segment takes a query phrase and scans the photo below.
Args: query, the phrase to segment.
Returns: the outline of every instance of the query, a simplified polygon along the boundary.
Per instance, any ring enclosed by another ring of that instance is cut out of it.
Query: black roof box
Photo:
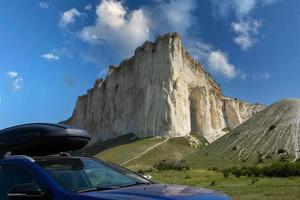
[[[0,154],[4,154],[10,152],[13,154],[17,154],[33,156],[39,156],[55,154],[62,152],[72,151],[80,149],[86,145],[91,138],[87,131],[66,126],[58,124],[50,124],[37,123],[33,124],[26,124],[0,130]]]

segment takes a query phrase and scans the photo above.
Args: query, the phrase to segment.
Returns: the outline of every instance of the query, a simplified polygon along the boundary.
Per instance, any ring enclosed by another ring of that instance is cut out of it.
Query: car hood
[[[223,194],[207,189],[192,187],[177,185],[150,184],[152,185],[144,185],[134,186],[123,188],[104,191],[98,192],[88,192],[79,194],[81,200],[82,199],[100,199],[105,200],[103,199],[110,200],[230,200],[232,199]]]

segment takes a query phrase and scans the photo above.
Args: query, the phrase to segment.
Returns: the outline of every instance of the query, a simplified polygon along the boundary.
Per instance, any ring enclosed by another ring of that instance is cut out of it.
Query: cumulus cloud
[[[232,21],[231,26],[236,35],[234,38],[234,42],[239,45],[244,50],[246,50],[252,46],[257,40],[255,37],[259,32],[260,27],[262,26],[262,22],[257,20],[247,19],[249,20],[242,20],[237,22],[233,22]]]
[[[242,18],[250,14],[252,10],[253,10],[258,6],[262,6],[269,5],[276,2],[278,0],[211,0],[213,7],[213,11],[215,16],[219,16],[226,17],[231,13],[234,13],[237,17]]]
[[[77,8],[73,8],[63,13],[61,17],[59,25],[62,27],[65,27],[69,25],[70,24],[75,22],[75,18],[78,17],[82,16],[83,14],[76,9]]]
[[[40,2],[39,5],[40,8],[43,9],[48,9],[49,7],[48,3],[44,2]]]
[[[162,33],[169,32],[175,32],[173,31],[179,32],[183,35],[187,34],[188,30],[193,26],[195,26],[196,21],[194,17],[194,12],[197,8],[197,2],[194,0],[172,0],[168,1],[161,1],[157,3],[155,7],[149,8],[151,7],[144,8],[151,24],[151,27],[154,32]]]
[[[104,0],[97,6],[96,13],[97,18],[94,25],[85,27],[80,33],[80,36],[83,41],[94,44],[98,44],[109,43],[114,48],[122,54],[128,56],[134,49],[145,41],[164,33],[177,31],[184,35],[188,35],[188,32],[191,27],[195,27],[194,11],[197,7],[197,2],[194,0],[183,0],[158,1],[153,7],[147,6],[133,10],[128,10],[123,1],[111,0]]]
[[[221,0],[211,0],[213,7],[213,12],[214,16],[219,16],[226,17],[230,14],[233,13],[236,19],[231,23],[231,27],[236,35],[233,39],[235,43],[239,45],[241,49],[246,50],[252,46],[257,42],[257,38],[259,31],[262,26],[261,20],[253,19],[250,18],[251,13],[256,7],[269,5],[276,2],[278,0],[225,0],[227,1]]]
[[[11,71],[7,73],[7,77],[12,78],[16,78],[18,75],[18,73],[14,71]]]
[[[240,73],[238,69],[232,64],[229,61],[228,55],[224,52],[220,50],[216,50],[213,46],[204,42],[200,41],[201,42],[193,42],[193,44],[189,49],[190,51],[196,59],[205,62],[208,66],[210,70],[211,71],[215,73],[221,74],[223,76],[228,79],[232,79],[237,77],[238,76],[239,76],[243,79],[244,74]]]
[[[83,41],[88,42],[94,44],[98,44],[104,41],[108,42],[114,46],[118,50],[126,51],[127,54],[139,45],[149,38],[149,34],[150,34],[148,21],[142,9],[137,9],[132,11],[128,11],[122,4],[122,2],[113,0],[103,0],[99,5],[96,10],[97,19],[95,25],[86,27],[82,30],[80,35]]]
[[[88,11],[93,9],[91,8],[93,8],[91,4],[89,4],[85,6],[85,10]]]
[[[218,50],[210,53],[208,57],[208,63],[211,69],[216,72],[220,73],[226,77],[226,78],[231,79],[237,76],[237,72],[235,66],[229,63],[228,58],[226,54],[220,50]]]
[[[11,84],[11,89],[15,92],[21,89],[22,89],[23,85],[23,79],[20,77],[16,78]]]
[[[159,1],[152,7],[145,7],[129,11],[123,4],[123,1],[109,0],[103,0],[99,5],[96,10],[97,19],[94,25],[86,27],[80,32],[80,36],[83,41],[93,44],[99,44],[108,43],[118,51],[125,52],[125,56],[131,54],[133,49],[135,48],[146,40],[156,36],[157,34],[161,34],[166,32],[175,31],[179,32],[187,38],[188,47],[192,54],[200,61],[205,61],[208,65],[211,71],[218,73],[229,79],[236,78],[239,74],[235,66],[230,63],[227,54],[200,40],[190,37],[189,29],[194,28],[197,24],[193,13],[197,7],[197,1],[193,0],[187,0],[183,1],[179,0]],[[105,74],[105,70],[100,73],[100,77]]]
[[[17,72],[13,71],[11,71],[7,73],[7,77],[10,77],[8,78],[13,79],[10,85],[11,85],[12,92],[13,91],[15,92],[19,90],[23,87],[23,79],[19,76]]]
[[[42,55],[42,57],[49,61],[53,61],[61,59],[60,58],[60,57],[54,54],[50,53],[46,53]]]

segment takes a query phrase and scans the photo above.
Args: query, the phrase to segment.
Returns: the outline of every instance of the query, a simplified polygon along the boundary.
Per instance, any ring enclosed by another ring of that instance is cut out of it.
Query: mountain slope
[[[278,102],[271,105],[225,135],[208,146],[204,147],[190,157],[189,160],[192,165],[211,165],[215,164],[235,162],[238,160],[242,162],[258,162],[271,161],[283,159],[287,159],[293,161],[299,159],[300,153],[300,99],[287,99]]]
[[[163,139],[158,137],[141,139],[128,144],[121,145],[107,149],[99,153],[95,156],[101,159],[113,162],[136,170],[141,169],[147,169],[152,168],[154,164],[163,160],[172,161],[176,161],[184,159],[188,155],[194,152],[201,146],[208,142],[204,139],[196,136],[186,136],[184,137],[180,137]]]

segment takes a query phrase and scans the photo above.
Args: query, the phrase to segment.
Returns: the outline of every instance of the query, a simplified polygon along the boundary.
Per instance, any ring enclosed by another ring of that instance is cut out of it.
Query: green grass
[[[139,140],[131,143],[118,146],[105,150],[95,155],[95,157],[100,158],[107,161],[113,162],[119,164],[121,164],[136,156],[140,153],[146,150],[154,145],[163,141],[163,139],[157,138],[147,138],[145,139]]]
[[[136,171],[152,169],[151,173],[145,172],[151,175],[155,181],[166,183],[187,185],[200,187],[204,187],[223,192],[231,196],[236,200],[291,200],[300,199],[300,177],[286,178],[269,178],[263,177],[259,178],[249,177],[244,177],[237,178],[232,175],[225,179],[221,172],[207,170],[213,167],[220,169],[232,167],[233,166],[252,165],[256,162],[252,160],[247,161],[237,160],[234,151],[228,155],[218,152],[203,145],[199,148],[192,147],[187,138],[171,138],[167,140],[160,138],[148,138],[139,140],[116,146],[112,146],[97,154],[96,157],[116,163],[121,164],[135,157],[136,157],[124,166]],[[193,169],[186,171],[170,171],[154,172],[153,165],[158,162],[164,160],[172,161],[185,159],[188,166]],[[271,164],[272,160],[265,159],[260,165],[266,165]],[[162,143],[149,151],[146,150],[160,143]],[[199,138],[201,144],[206,143]],[[137,156],[143,152],[147,152],[138,157]]]
[[[155,172],[149,173],[153,176],[153,180],[165,183],[186,185],[209,188],[214,190],[221,191],[227,194],[232,197],[236,200],[293,200],[300,199],[300,177],[284,178],[257,178],[258,180],[253,182],[256,178],[253,177],[243,177],[237,178],[232,176],[232,175],[227,178],[224,178],[223,174],[219,172],[214,171],[210,171],[202,169],[194,169],[187,171],[183,172],[177,171],[171,171]]]
[[[167,142],[163,143],[145,154],[137,159],[134,160],[126,165],[125,166],[125,167],[129,167],[136,170],[141,169],[148,169],[153,167],[154,163],[157,163],[163,160],[174,161],[182,160],[183,159],[188,155],[196,151],[196,148],[192,147],[189,143],[187,139],[181,138],[170,138]]]
[[[175,161],[184,159],[187,155],[191,154],[197,150],[196,146],[192,146],[188,138],[184,137],[179,137],[177,138],[171,138],[167,139],[157,138],[147,138],[135,141],[127,144],[121,145],[104,150],[94,156],[101,159],[119,164],[129,168],[137,170],[142,169],[148,169],[153,167],[154,163],[162,161],[162,160]],[[205,142],[201,138],[197,138],[201,146]],[[147,151],[150,147],[152,150]],[[141,154],[142,152],[142,156],[138,156]],[[132,160],[132,158],[136,158]],[[126,162],[130,160],[130,162]]]

